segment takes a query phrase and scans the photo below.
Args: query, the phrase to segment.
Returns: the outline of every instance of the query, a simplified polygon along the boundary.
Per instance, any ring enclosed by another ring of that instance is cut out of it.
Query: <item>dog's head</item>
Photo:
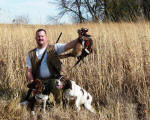
[[[68,89],[72,89],[72,85],[70,79],[64,76],[61,76],[56,82],[56,87],[59,89],[64,89],[62,90]]]
[[[41,80],[37,79],[35,80],[31,83],[28,84],[27,87],[35,91],[35,94],[41,93],[43,88],[43,85]]]

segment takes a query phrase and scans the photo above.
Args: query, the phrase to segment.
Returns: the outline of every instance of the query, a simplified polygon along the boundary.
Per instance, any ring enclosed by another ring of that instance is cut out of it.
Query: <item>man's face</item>
[[[46,46],[47,44],[47,37],[45,32],[43,31],[41,31],[37,33],[36,36],[36,40],[39,48],[40,46],[41,48]]]

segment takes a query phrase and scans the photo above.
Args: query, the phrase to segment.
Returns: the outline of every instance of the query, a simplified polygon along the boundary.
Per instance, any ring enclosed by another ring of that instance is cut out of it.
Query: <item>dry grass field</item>
[[[141,22],[137,23],[102,23],[96,24],[92,23],[68,25],[47,26],[33,25],[9,25],[1,24],[0,27],[0,120],[29,120],[33,119],[37,120],[103,120],[150,120],[150,23],[146,22]],[[62,36],[59,42],[61,43],[65,43],[77,38],[77,29],[82,27],[88,28],[94,42],[94,52],[86,58],[82,63],[71,70],[69,70],[77,60],[74,58],[70,58],[63,60],[63,69],[62,74],[65,74],[93,95],[94,99],[94,104],[99,113],[95,115],[83,108],[79,113],[69,107],[64,109],[60,106],[55,106],[50,109],[48,108],[46,113],[44,114],[37,110],[36,114],[33,118],[28,110],[19,106],[20,101],[27,91],[25,73],[25,58],[28,51],[36,47],[35,36],[35,31],[39,28],[43,28],[47,30],[50,45],[56,42],[58,35],[62,32]]]

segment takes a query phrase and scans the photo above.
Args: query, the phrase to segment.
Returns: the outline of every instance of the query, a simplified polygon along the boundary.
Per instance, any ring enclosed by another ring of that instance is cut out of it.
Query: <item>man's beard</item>
[[[44,43],[40,43],[40,40],[37,40],[37,43],[39,47],[41,47],[45,44]]]

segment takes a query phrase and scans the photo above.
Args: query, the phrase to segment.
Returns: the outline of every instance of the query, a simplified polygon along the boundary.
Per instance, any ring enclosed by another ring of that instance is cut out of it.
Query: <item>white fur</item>
[[[72,87],[72,89],[67,89],[65,90],[63,96],[64,94],[64,97],[68,99],[69,98],[71,100],[76,97],[77,98],[75,102],[75,105],[78,112],[79,112],[81,108],[80,106],[83,105],[90,111],[94,113],[96,113],[94,108],[93,108],[91,104],[92,102],[92,96],[85,90],[78,85],[73,81],[71,81]],[[61,86],[63,84],[60,80],[60,78],[57,82],[58,87],[59,85]],[[84,95],[83,93],[84,90]]]
[[[43,103],[43,111],[45,114],[46,102],[48,99],[48,95],[38,94],[36,94],[35,97],[36,101]]]
[[[22,102],[19,104],[22,106],[28,105],[26,104],[30,103],[26,100]]]
[[[39,94],[35,94],[35,98],[38,103],[43,103],[43,111],[45,114],[46,110],[46,102],[48,99],[48,95]],[[26,100],[26,101],[21,102],[20,105],[23,106],[30,104],[28,103],[30,102]],[[31,114],[34,115],[36,113],[33,111],[31,111]]]

